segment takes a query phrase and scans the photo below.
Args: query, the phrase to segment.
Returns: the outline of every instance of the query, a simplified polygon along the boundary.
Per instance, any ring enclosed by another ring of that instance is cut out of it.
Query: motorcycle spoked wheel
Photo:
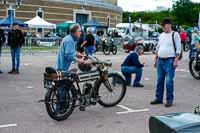
[[[110,55],[110,46],[106,44],[103,46],[103,53],[106,55]]]
[[[100,97],[99,102],[100,105],[104,107],[111,107],[115,106],[122,101],[126,93],[126,86],[125,81],[122,77],[122,76],[116,73],[112,73],[114,74],[108,74],[108,79],[104,81],[104,80],[101,79],[96,82],[95,87],[99,97]]]
[[[71,87],[62,86],[58,88],[54,89],[49,89],[46,94],[45,98],[46,110],[48,114],[51,118],[55,120],[60,121],[67,119],[72,113],[75,107],[76,101],[76,94],[74,86],[71,85]]]
[[[194,58],[190,60],[189,63],[189,69],[192,76],[193,77],[196,79],[200,80],[200,71],[197,72],[195,68],[196,62],[195,58]]]
[[[115,44],[112,49],[112,54],[115,55],[117,54],[117,46]]]

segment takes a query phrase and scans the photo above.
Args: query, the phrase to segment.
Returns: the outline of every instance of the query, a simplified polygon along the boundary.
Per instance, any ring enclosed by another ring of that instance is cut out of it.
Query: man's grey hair
[[[137,53],[142,52],[144,51],[143,47],[139,46],[138,45],[135,49],[135,50]]]
[[[76,24],[71,25],[69,31],[72,35],[73,34],[82,28],[80,26],[77,22]]]

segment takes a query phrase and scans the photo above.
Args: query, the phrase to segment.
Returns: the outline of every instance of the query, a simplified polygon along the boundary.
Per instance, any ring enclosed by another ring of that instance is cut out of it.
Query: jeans
[[[93,45],[91,46],[85,47],[85,51],[86,55],[93,55],[94,50],[94,46]]]
[[[0,56],[1,58],[2,51],[2,47],[0,45]]]
[[[157,63],[157,83],[156,96],[156,100],[161,101],[163,101],[164,89],[165,81],[166,79],[166,88],[167,94],[166,99],[167,103],[173,103],[174,97],[174,82],[175,70],[173,66],[174,58],[164,59],[162,59],[158,58]]]
[[[62,87],[58,87],[57,90],[56,95],[57,97],[56,108],[55,112],[56,110],[56,113],[61,113],[65,108],[66,110],[67,103],[66,105],[67,100],[66,102],[67,98],[66,100],[67,96],[67,91],[66,93],[67,90],[66,89]]]
[[[138,68],[134,66],[121,66],[121,71],[125,78],[127,86],[128,85],[132,84],[131,83],[131,76],[132,74],[136,74],[134,82],[134,86],[135,84],[139,84],[141,80],[143,71],[143,68]]]
[[[1,60],[2,49],[1,45],[0,48],[0,58]],[[1,65],[1,61],[0,59],[0,63]],[[1,73],[1,69],[0,71]]]
[[[20,53],[21,49],[19,48],[15,48],[17,49],[11,49],[12,65],[12,70],[14,70],[19,71],[20,61]]]
[[[190,60],[193,56],[194,58],[194,54],[196,51],[196,49],[193,43],[190,47],[189,58]]]

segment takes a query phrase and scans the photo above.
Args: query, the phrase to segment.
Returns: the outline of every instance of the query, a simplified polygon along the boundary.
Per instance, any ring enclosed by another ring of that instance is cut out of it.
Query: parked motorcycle
[[[112,107],[118,104],[124,98],[126,91],[126,85],[123,77],[116,72],[110,72],[108,71],[112,64],[110,61],[101,61],[95,57],[91,57],[92,64],[95,69],[90,71],[77,73],[76,70],[72,70],[69,72],[61,72],[57,71],[52,68],[46,68],[44,75],[44,86],[47,90],[44,101],[46,106],[47,112],[52,119],[59,121],[67,119],[72,113],[75,107],[79,107],[80,111],[85,111],[85,108],[92,105],[96,105],[98,103],[104,107]]]
[[[106,55],[110,55],[111,51],[113,55],[116,55],[117,53],[117,47],[115,43],[113,38],[103,38],[102,43],[102,49],[104,54]]]
[[[200,79],[200,48],[194,48],[192,52],[192,56],[191,54],[192,57],[190,58],[189,65],[189,69],[192,76],[196,79]]]

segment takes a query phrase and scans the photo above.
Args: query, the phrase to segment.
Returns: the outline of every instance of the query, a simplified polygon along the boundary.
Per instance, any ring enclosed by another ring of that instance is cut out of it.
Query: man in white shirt
[[[179,59],[181,52],[181,40],[179,34],[176,32],[172,31],[171,21],[170,18],[164,18],[162,22],[163,29],[163,33],[160,35],[156,53],[154,66],[157,68],[157,80],[156,93],[155,100],[151,102],[152,105],[163,104],[163,97],[164,93],[165,79],[166,81],[166,91],[167,95],[166,98],[166,102],[165,107],[170,107],[173,105],[174,95],[174,83],[175,69],[176,69],[178,65]]]

